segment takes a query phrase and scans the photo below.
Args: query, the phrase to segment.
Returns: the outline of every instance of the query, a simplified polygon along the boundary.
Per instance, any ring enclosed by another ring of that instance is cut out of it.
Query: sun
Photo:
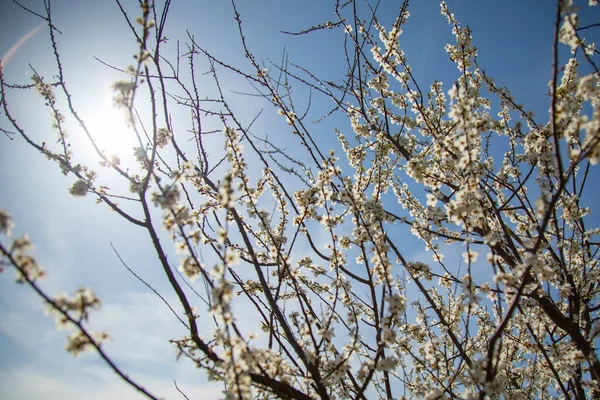
[[[132,155],[134,147],[139,147],[140,145],[134,130],[126,121],[126,114],[124,110],[113,105],[112,91],[107,91],[93,103],[93,108],[88,110],[87,117],[84,122],[96,146],[99,150],[104,152],[109,156],[115,155],[121,158]],[[95,152],[94,146],[90,145]]]

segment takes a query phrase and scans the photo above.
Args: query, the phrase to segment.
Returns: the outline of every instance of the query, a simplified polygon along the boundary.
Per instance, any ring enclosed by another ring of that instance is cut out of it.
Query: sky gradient
[[[0,207],[12,213],[16,225],[15,234],[28,233],[36,247],[35,256],[50,274],[43,284],[48,293],[72,292],[82,286],[92,286],[103,301],[103,307],[92,316],[92,326],[107,330],[114,339],[104,347],[123,369],[152,392],[167,399],[181,398],[173,384],[173,379],[190,398],[215,399],[222,397],[220,385],[211,383],[185,359],[175,360],[175,349],[168,341],[182,336],[184,331],[163,303],[125,269],[111,248],[111,242],[131,268],[161,291],[171,304],[177,304],[176,298],[165,289],[169,286],[149,248],[150,240],[90,197],[76,199],[67,193],[72,181],[18,137],[12,140],[0,134]],[[9,268],[0,277],[0,384],[0,398],[12,400],[89,399],[134,399],[138,395],[103,365],[96,355],[90,353],[74,358],[63,350],[66,332],[56,331],[53,319],[45,315],[43,303],[28,288],[14,283],[14,272]],[[547,119],[553,23],[555,4],[543,0],[505,1],[448,0],[448,6],[462,23],[470,26],[482,66],[498,82],[504,82],[518,101]],[[58,38],[68,83],[82,115],[107,146],[118,146],[117,152],[127,151],[129,141],[119,135],[124,123],[113,113],[111,84],[124,76],[100,63],[94,57],[125,68],[137,48],[115,2],[66,0],[53,2],[53,20],[62,33]],[[326,80],[336,81],[345,73],[341,33],[321,32],[305,38],[281,34],[281,30],[298,31],[334,18],[330,1],[238,0],[238,6],[251,51],[269,67],[269,60],[279,62],[285,48],[289,58]],[[166,34],[172,57],[177,38],[185,42],[187,28],[198,42],[217,57],[247,69],[230,1],[175,1]],[[33,68],[49,78],[55,73],[47,26],[9,1],[0,1],[0,56],[3,61],[3,71],[11,82],[29,83]],[[435,1],[414,1],[401,41],[418,82],[427,88],[433,80],[443,80],[448,91],[457,74],[443,47],[452,38],[451,31]],[[31,129],[54,139],[41,99],[25,95],[12,100],[15,115]],[[338,147],[331,139],[333,128],[349,131],[349,122],[336,117],[317,127],[325,132],[318,137],[323,147]],[[281,122],[273,112],[261,119],[255,129],[276,139]],[[234,103],[243,119],[249,119],[263,107],[240,95]],[[384,1],[380,15],[385,26],[393,22],[384,18],[397,15],[396,1]],[[233,79],[224,83],[229,93],[248,86]],[[42,14],[42,1],[28,0],[21,3]],[[137,1],[124,0],[128,10],[135,14]],[[423,258],[424,250],[415,250],[414,259]],[[0,114],[0,125],[8,125]]]

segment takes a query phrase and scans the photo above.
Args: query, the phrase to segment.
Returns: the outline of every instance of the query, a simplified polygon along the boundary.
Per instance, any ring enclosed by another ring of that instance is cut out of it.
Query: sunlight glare
[[[133,147],[139,147],[139,142],[134,131],[126,121],[125,110],[116,107],[113,103],[113,91],[107,90],[97,104],[94,110],[90,112],[90,116],[86,121],[89,130],[97,146],[100,150],[105,151],[108,156],[117,155],[121,158],[130,156],[133,152]]]

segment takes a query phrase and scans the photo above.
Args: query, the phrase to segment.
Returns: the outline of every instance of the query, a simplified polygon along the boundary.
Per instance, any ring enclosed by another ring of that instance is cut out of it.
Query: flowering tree
[[[579,25],[575,7],[567,0],[557,2],[548,119],[537,118],[480,68],[469,28],[462,26],[442,1],[441,9],[455,38],[445,49],[457,69],[456,80],[446,87],[436,80],[426,91],[415,79],[399,40],[410,10],[405,0],[392,26],[381,25],[375,10],[358,1],[332,2],[337,19],[289,35],[310,35],[322,30],[342,30],[346,33],[347,74],[337,82],[325,82],[308,70],[287,64],[264,66],[252,53],[244,35],[242,19],[233,1],[233,11],[249,67],[235,66],[214,57],[189,35],[186,52],[170,60],[163,56],[167,42],[163,34],[171,3],[141,1],[141,16],[133,19],[117,0],[138,47],[135,64],[123,69],[124,80],[114,83],[115,99],[138,142],[132,164],[102,150],[78,113],[64,74],[49,1],[44,15],[58,71],[53,78],[34,73],[31,84],[10,83],[0,70],[0,101],[7,135],[16,135],[56,164],[70,181],[72,196],[90,196],[150,236],[156,258],[180,303],[170,305],[188,335],[172,342],[181,356],[189,358],[213,379],[223,382],[227,398],[427,398],[560,398],[579,399],[600,397],[599,322],[599,229],[590,227],[589,210],[581,204],[582,193],[600,157],[600,72],[595,62],[598,52],[582,35],[595,27]],[[92,348],[122,378],[150,399],[155,396],[128,377],[102,348],[108,333],[90,331],[87,320],[100,301],[90,289],[81,289],[73,297],[48,295],[39,279],[45,274],[31,254],[28,237],[9,238],[13,222],[8,212],[0,211],[1,266],[16,268],[18,281],[31,287],[54,311],[60,323],[75,327],[66,347],[73,354]],[[220,84],[223,70],[245,78],[289,125],[288,139],[299,145],[299,150],[287,153],[239,117]],[[344,153],[340,156],[317,145],[320,125],[308,125],[308,113],[298,112],[291,81],[332,102],[329,114],[343,114],[350,123],[334,132]],[[55,145],[44,142],[13,118],[11,92],[35,89],[44,99],[59,138]],[[81,162],[65,127],[65,120],[72,119],[95,150],[97,160]],[[408,259],[405,241],[411,233],[433,254],[433,261]],[[243,303],[263,331],[258,336],[238,321],[236,311]],[[206,60],[214,85],[208,97],[199,86],[197,65]],[[464,260],[459,264],[444,262],[444,253],[460,249]],[[112,190],[102,180],[110,170],[124,183]],[[190,119],[174,121],[173,110],[184,110]],[[164,230],[179,253],[175,257],[165,243]],[[207,120],[220,125],[220,131],[206,130]],[[571,52],[563,67],[558,51]],[[99,160],[101,171],[91,169]]]

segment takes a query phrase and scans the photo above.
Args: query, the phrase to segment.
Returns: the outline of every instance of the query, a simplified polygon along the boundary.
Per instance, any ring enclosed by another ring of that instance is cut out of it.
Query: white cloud
[[[125,383],[116,375],[102,366],[88,366],[84,369],[76,369],[69,371],[68,375],[61,371],[57,372],[43,369],[36,365],[9,371],[0,372],[0,397],[7,400],[52,400],[56,399],[67,400],[102,400],[109,399],[114,400],[144,398],[136,390]],[[215,399],[222,398],[222,392],[218,385],[210,384],[200,385],[188,379],[177,379],[177,385],[190,398]],[[168,399],[183,398],[177,391],[172,380],[154,378],[148,385],[141,384],[157,396]],[[142,376],[140,382],[144,381]]]
[[[68,400],[85,398],[89,400],[98,399],[123,399],[132,397],[133,391],[115,377],[108,376],[103,370],[94,371],[90,368],[86,368],[85,373],[81,371],[69,376],[55,376],[53,372],[41,369],[37,365],[0,373],[0,385],[3,398],[12,400],[56,399]]]
[[[34,399],[39,400],[68,399],[125,399],[138,398],[137,392],[126,384],[93,353],[74,358],[63,350],[67,333],[56,331],[51,317],[44,317],[40,300],[24,287],[13,291],[9,304],[8,297],[2,296],[0,304],[0,317],[4,322],[0,327],[0,353],[9,346],[16,347],[11,353],[18,353],[18,359],[10,360],[4,359],[0,367],[0,398],[10,400]],[[176,351],[168,340],[184,336],[183,327],[176,327],[179,323],[164,304],[152,293],[140,293],[130,292],[118,297],[117,301],[104,304],[101,311],[92,314],[93,329],[107,330],[114,339],[105,345],[104,349],[117,365],[133,379],[158,397],[169,399],[183,399],[182,395],[176,391],[173,381],[191,398],[213,399],[222,398],[222,386],[217,383],[209,383],[204,372],[185,359],[176,360]],[[166,297],[176,310],[178,303],[172,298]]]

